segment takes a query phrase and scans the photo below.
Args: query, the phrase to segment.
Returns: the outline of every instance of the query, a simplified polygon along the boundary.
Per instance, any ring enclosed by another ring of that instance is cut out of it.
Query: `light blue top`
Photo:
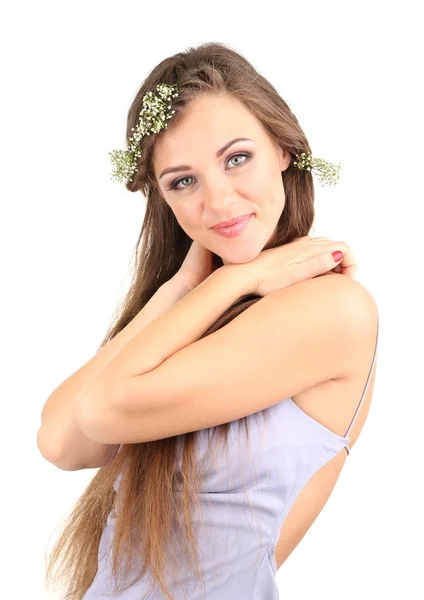
[[[216,453],[214,467],[206,477],[200,499],[203,517],[203,530],[195,510],[192,516],[198,542],[200,564],[204,569],[205,590],[193,576],[192,567],[180,573],[180,586],[172,585],[172,578],[167,579],[171,593],[176,600],[183,600],[184,596],[190,600],[278,600],[279,594],[275,579],[276,569],[274,554],[281,527],[297,497],[310,478],[344,448],[349,452],[349,434],[366,394],[377,353],[378,326],[375,352],[363,393],[345,436],[339,436],[305,413],[289,397],[269,408],[269,422],[263,420],[261,412],[248,416],[249,439],[247,443],[244,427],[239,429],[239,420],[231,422],[228,440],[228,460],[225,452]],[[108,517],[99,548],[99,568],[91,587],[82,600],[98,600],[108,598],[123,600],[141,600],[150,587],[152,579],[144,578],[118,596],[105,596],[112,588],[108,586],[108,563],[110,555],[106,553],[114,530],[116,513],[114,507]],[[208,430],[200,430],[198,442],[199,459],[207,459]],[[156,588],[147,600],[163,600],[166,596]],[[113,486],[118,489],[120,474]],[[180,448],[180,465],[182,453]]]

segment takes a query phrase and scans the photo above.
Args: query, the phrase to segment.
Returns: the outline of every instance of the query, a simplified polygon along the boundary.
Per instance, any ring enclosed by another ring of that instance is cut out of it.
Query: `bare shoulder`
[[[341,323],[340,335],[344,337],[347,352],[349,352],[349,370],[342,379],[349,377],[353,378],[357,376],[362,377],[364,366],[363,358],[369,348],[375,347],[378,324],[378,306],[372,294],[363,284],[356,280],[337,273],[331,272],[310,280],[306,280],[288,288],[282,289],[275,293],[282,298],[287,298],[287,294],[300,295],[306,306],[316,303],[324,313],[328,309],[337,311],[335,318]]]
[[[365,394],[361,408],[354,425],[349,434],[351,448],[354,445],[361,432],[368,414],[372,400],[378,360],[374,360],[377,347],[378,331],[378,308],[373,296],[361,283],[336,273],[336,277],[323,276],[311,281],[308,292],[310,300],[314,297],[314,292],[325,297],[327,293],[333,293],[340,299],[344,299],[347,307],[347,317],[351,323],[344,331],[345,339],[348,344],[348,335],[352,335],[356,346],[349,351],[349,367],[344,376],[319,383],[292,396],[292,400],[301,410],[328,429],[340,436],[344,436],[361,400],[362,395]]]
[[[305,303],[319,302],[324,311],[326,304],[331,305],[338,304],[339,308],[347,319],[345,332],[349,333],[349,324],[353,327],[358,325],[367,329],[367,324],[373,329],[378,309],[375,299],[366,287],[358,281],[349,277],[334,272],[330,272],[320,276],[306,280],[289,287],[274,292],[271,296],[275,296],[278,301],[291,295],[295,296],[299,295],[303,296]]]

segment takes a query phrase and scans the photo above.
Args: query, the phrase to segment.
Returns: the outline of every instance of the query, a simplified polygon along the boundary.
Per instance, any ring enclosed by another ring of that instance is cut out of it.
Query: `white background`
[[[42,406],[56,386],[93,356],[128,285],[130,259],[144,215],[144,200],[110,179],[109,150],[124,147],[126,116],[131,100],[146,74],[165,57],[206,41],[225,42],[241,53],[275,86],[297,116],[316,156],[343,165],[338,186],[322,187],[316,182],[316,223],[311,235],[347,241],[359,265],[355,278],[370,290],[379,305],[380,327],[378,366],[372,408],[359,440],[344,467],[333,494],[312,528],[277,574],[281,598],[319,600],[396,597],[417,598],[422,592],[423,535],[422,448],[423,424],[423,327],[422,258],[423,172],[422,21],[418,19],[418,2],[262,2],[254,6],[246,2],[86,2],[16,2],[1,10],[2,95],[1,119],[2,347],[3,472],[2,477],[2,598],[60,598],[44,591],[44,555],[49,537],[93,477],[95,470],[61,471],[41,457],[36,444]]]

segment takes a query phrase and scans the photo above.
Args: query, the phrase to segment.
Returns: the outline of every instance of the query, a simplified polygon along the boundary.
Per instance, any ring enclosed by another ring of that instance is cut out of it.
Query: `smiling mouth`
[[[221,236],[228,238],[232,238],[236,237],[242,233],[248,226],[251,221],[254,217],[254,213],[252,213],[246,217],[240,220],[234,224],[227,227],[215,227],[211,229],[216,233]]]
[[[244,220],[251,216],[254,213],[250,213],[235,218],[230,220],[226,222],[222,222],[218,224],[211,227],[211,229],[219,229],[231,227],[236,224],[243,220]]]

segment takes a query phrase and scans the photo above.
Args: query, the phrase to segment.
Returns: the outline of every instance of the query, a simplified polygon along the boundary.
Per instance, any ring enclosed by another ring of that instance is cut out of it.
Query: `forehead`
[[[230,96],[206,96],[193,100],[176,124],[171,127],[172,117],[169,122],[168,128],[155,146],[153,161],[156,173],[182,159],[194,159],[202,149],[211,154],[228,141],[236,137],[250,137],[256,140],[260,137],[266,135],[262,125],[242,102]],[[189,152],[191,156],[186,156]]]

